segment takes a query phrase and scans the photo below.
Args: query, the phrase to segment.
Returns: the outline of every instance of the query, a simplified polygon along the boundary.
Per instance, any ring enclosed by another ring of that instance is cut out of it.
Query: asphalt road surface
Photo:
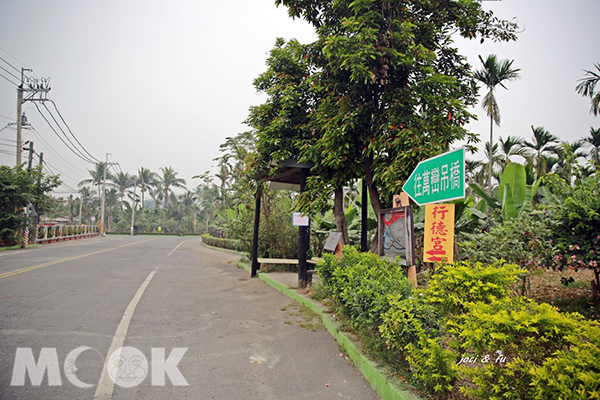
[[[325,330],[312,331],[290,322],[289,298],[227,261],[238,256],[204,248],[199,240],[179,237],[110,236],[0,253],[0,399],[355,399],[379,399],[377,395],[354,366],[340,354],[337,344]]]

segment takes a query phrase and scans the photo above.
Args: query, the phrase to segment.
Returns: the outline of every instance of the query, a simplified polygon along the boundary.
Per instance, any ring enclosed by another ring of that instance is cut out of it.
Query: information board
[[[401,264],[406,266],[410,266],[414,265],[414,236],[413,213],[412,206],[393,208],[379,211],[378,226],[378,233],[379,255],[383,257],[392,258],[399,256]]]

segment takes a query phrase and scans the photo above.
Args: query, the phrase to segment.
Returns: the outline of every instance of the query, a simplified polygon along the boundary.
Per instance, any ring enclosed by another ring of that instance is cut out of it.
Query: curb
[[[217,247],[215,246],[209,245],[205,243],[200,239],[203,246],[210,249],[215,250],[221,251],[233,254],[235,254],[243,256],[248,256],[248,254],[246,253],[240,252],[235,250]]]
[[[403,387],[387,378],[386,372],[372,361],[362,354],[357,343],[345,333],[340,330],[339,325],[332,317],[327,314],[321,306],[290,289],[284,284],[276,279],[269,276],[268,273],[259,273],[258,278],[289,297],[303,304],[319,315],[325,327],[337,341],[373,388],[384,400],[420,400],[420,398],[410,391],[408,386]],[[250,272],[250,268],[244,263],[240,261],[234,260],[234,264]]]

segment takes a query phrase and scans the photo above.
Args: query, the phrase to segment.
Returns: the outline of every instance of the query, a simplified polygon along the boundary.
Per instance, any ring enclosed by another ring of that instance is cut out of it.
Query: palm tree
[[[476,177],[478,170],[485,164],[480,160],[465,160],[465,174],[469,183],[480,183],[476,181]]]
[[[133,186],[133,176],[127,173],[121,171],[111,178],[115,186],[118,190],[120,194],[120,198],[121,210],[123,213],[124,209],[124,199],[125,191],[129,188]]]
[[[592,163],[596,166],[600,165],[600,128],[594,129],[592,126],[590,129],[590,136],[583,139],[586,146],[590,147],[589,155],[591,158]]]
[[[157,177],[156,173],[152,172],[147,168],[141,167],[138,172],[138,182],[140,186],[141,194],[141,210],[143,213],[144,207],[144,195],[154,183]]]
[[[554,149],[555,154],[558,156],[557,168],[556,173],[564,179],[570,184],[573,172],[573,168],[577,163],[578,158],[586,157],[587,153],[581,149],[584,147],[584,140],[579,140],[571,143],[567,141],[563,141],[559,146]]]
[[[488,170],[489,171],[492,171],[492,179],[495,175],[493,171],[494,171],[494,166],[498,165],[502,166],[502,157],[498,153],[498,144],[496,143],[492,146],[490,146],[490,142],[486,142],[485,149],[485,155],[487,159],[492,161],[491,165],[487,164]],[[490,192],[491,190],[491,182],[490,184]],[[489,172],[488,173],[488,180],[489,178]]]
[[[576,86],[576,91],[583,96],[592,98],[591,103],[590,113],[597,115],[600,111],[600,91],[595,92],[595,88],[596,84],[600,81],[600,63],[595,65],[598,72],[588,70],[584,70],[586,75],[587,76],[579,80],[581,82]]]
[[[103,182],[104,172],[104,163],[101,162],[96,164],[94,170],[88,170],[91,177],[89,179],[85,179],[78,183],[78,187],[82,187],[86,185],[97,186],[98,193],[98,197],[101,197],[101,186]],[[107,170],[106,175],[106,179],[111,181],[112,176]]]
[[[531,126],[533,133],[532,142],[524,141],[523,145],[528,148],[534,151],[533,155],[535,162],[537,176],[541,178],[542,172],[546,172],[545,159],[541,156],[546,152],[555,152],[554,144],[558,143],[559,138],[547,131],[542,127],[535,127]]]
[[[166,211],[168,207],[169,203],[169,197],[171,187],[185,188],[186,181],[182,178],[178,178],[177,175],[178,173],[173,170],[172,167],[161,167],[162,177],[159,177],[157,181],[161,186],[164,193],[163,223],[166,223]]]
[[[500,127],[500,114],[498,105],[494,93],[494,91],[498,85],[506,89],[504,82],[515,80],[519,77],[519,73],[520,69],[512,67],[514,60],[505,60],[499,61],[493,53],[484,61],[480,55],[479,58],[483,65],[483,69],[475,72],[474,78],[487,87],[488,91],[482,99],[482,107],[490,118],[490,143],[493,143],[493,126],[495,122]],[[489,159],[488,188],[491,194],[491,185],[493,161]]]
[[[503,166],[505,167],[511,162],[510,157],[513,156],[520,156],[526,158],[527,150],[523,147],[524,143],[522,138],[512,136],[508,136],[505,141],[502,137],[499,138],[500,148],[500,156],[499,156],[502,160]]]
[[[87,222],[91,216],[90,210],[91,202],[93,195],[89,187],[81,187],[79,190],[82,215],[86,217],[83,219]],[[82,223],[81,217],[79,223]]]

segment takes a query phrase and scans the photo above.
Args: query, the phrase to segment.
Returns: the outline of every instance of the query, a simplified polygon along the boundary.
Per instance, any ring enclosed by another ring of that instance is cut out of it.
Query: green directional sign
[[[464,156],[464,149],[461,148],[420,162],[410,176],[403,187],[403,191],[407,193],[418,205],[448,201],[465,197],[465,179]]]

